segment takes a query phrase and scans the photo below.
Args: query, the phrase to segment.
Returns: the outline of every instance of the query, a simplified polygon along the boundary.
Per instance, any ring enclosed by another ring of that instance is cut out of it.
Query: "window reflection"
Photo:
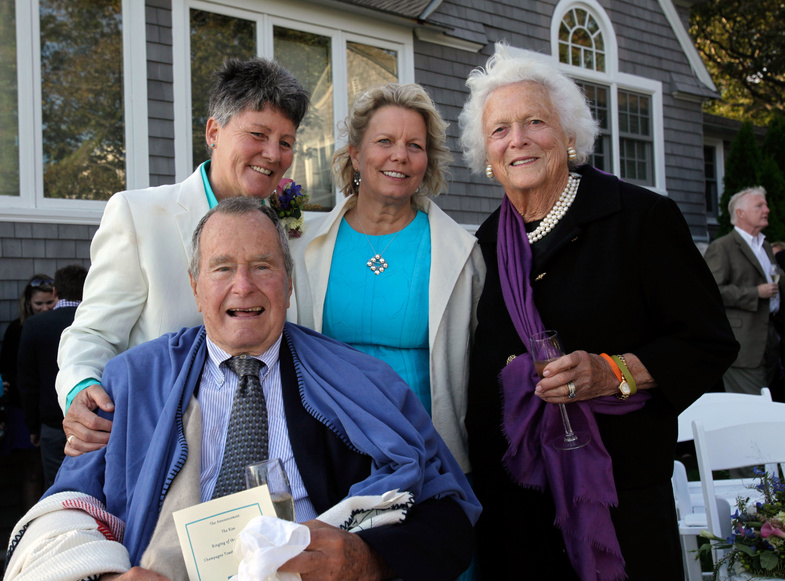
[[[371,87],[398,81],[397,52],[354,42],[347,42],[347,57],[348,101],[350,107],[353,103],[357,94]]]
[[[311,94],[311,108],[297,131],[294,160],[287,176],[302,186],[310,198],[308,210],[330,210],[334,205],[334,192],[331,174],[330,163],[335,144],[334,131],[333,85],[331,59],[331,41],[329,37],[275,26],[274,31],[274,58],[296,77]]]
[[[208,116],[209,91],[212,85],[211,75],[223,62],[229,56],[244,60],[250,59],[256,55],[255,22],[204,11],[192,9],[190,13],[191,89],[192,117],[192,164],[194,169],[209,157],[205,136],[205,129]]]
[[[16,45],[16,26],[15,3],[8,1],[0,2],[0,195],[11,196],[19,196],[18,102],[17,58]]]
[[[41,78],[42,108],[42,141],[45,197],[94,200],[107,200],[114,192],[124,189],[126,184],[124,129],[122,20],[121,0],[106,0],[99,2],[88,0],[40,0]]]

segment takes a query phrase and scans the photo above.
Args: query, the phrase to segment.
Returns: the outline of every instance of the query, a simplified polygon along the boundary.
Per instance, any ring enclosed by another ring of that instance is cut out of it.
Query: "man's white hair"
[[[754,187],[747,188],[733,195],[729,200],[728,209],[730,216],[730,221],[732,225],[736,226],[736,210],[743,201],[743,198],[750,195],[757,195],[766,198],[766,190],[761,186],[756,186]]]

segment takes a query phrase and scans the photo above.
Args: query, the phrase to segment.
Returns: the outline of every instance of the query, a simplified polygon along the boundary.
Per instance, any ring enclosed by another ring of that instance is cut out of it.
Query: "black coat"
[[[717,286],[695,246],[680,211],[671,200],[585,166],[578,171],[583,175],[575,202],[557,227],[533,247],[532,284],[535,302],[546,328],[558,330],[567,352],[583,350],[593,353],[635,353],[658,383],[652,397],[641,410],[621,416],[596,416],[603,441],[611,456],[620,507],[611,512],[631,579],[671,579],[681,568],[670,479],[672,472],[678,413],[718,381],[739,350],[725,316]],[[500,462],[507,446],[501,431],[501,398],[497,378],[509,355],[525,352],[505,307],[499,280],[496,248],[499,213],[498,209],[476,232],[489,270],[478,308],[478,326],[472,351],[467,424],[475,489],[484,508],[478,527],[480,565],[504,578],[513,578],[523,562],[547,564],[541,573],[551,576],[558,565],[565,580],[572,575],[561,547],[560,533],[552,528],[553,508],[550,496],[521,489],[511,481]],[[510,519],[518,524],[524,519],[530,522],[507,545],[489,532]],[[657,566],[672,559],[678,560],[678,569]],[[530,534],[536,528],[538,541]]]
[[[39,434],[42,423],[54,428],[62,428],[63,414],[58,402],[55,381],[58,372],[57,355],[62,331],[73,323],[76,307],[63,307],[55,310],[45,312],[29,318],[23,326],[18,354],[17,377],[18,388],[21,395],[25,422],[31,434]]]

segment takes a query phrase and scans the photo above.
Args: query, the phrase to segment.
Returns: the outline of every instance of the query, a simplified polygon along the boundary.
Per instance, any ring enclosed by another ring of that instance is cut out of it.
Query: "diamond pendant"
[[[367,262],[367,265],[370,269],[377,276],[386,270],[390,266],[381,255],[377,254]]]

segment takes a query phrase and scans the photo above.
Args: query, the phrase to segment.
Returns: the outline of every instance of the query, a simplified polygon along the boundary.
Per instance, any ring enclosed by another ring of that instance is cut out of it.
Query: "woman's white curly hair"
[[[597,122],[592,118],[590,109],[582,91],[571,79],[556,69],[550,60],[534,53],[528,53],[524,56],[511,55],[505,42],[498,42],[494,53],[487,62],[485,68],[478,67],[471,72],[466,83],[470,90],[470,95],[459,117],[460,141],[465,161],[473,173],[482,173],[486,166],[485,138],[483,128],[483,114],[488,97],[498,88],[510,84],[526,81],[538,83],[546,89],[552,106],[566,135],[575,139],[576,159],[569,162],[573,167],[586,162],[591,154],[598,131]]]

